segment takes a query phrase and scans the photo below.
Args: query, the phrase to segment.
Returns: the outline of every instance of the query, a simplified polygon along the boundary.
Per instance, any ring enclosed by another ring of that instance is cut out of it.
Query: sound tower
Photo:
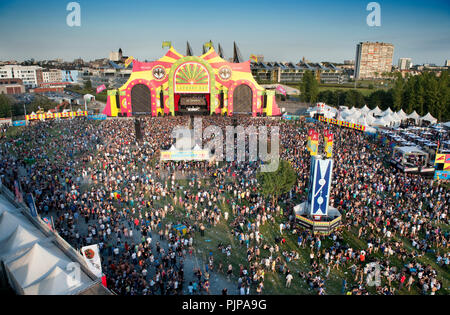
[[[136,141],[139,142],[143,140],[143,130],[141,121],[137,118],[135,118],[135,131]]]

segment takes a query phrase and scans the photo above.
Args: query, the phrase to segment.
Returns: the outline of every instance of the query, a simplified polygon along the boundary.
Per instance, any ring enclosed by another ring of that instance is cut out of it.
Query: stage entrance
[[[175,95],[176,106],[175,111],[180,115],[209,115],[210,105],[210,94],[200,94],[196,93],[196,94],[181,93]]]
[[[251,89],[248,85],[242,84],[237,87],[234,92],[233,99],[233,113],[236,114],[251,114],[252,112],[252,102],[253,94]]]

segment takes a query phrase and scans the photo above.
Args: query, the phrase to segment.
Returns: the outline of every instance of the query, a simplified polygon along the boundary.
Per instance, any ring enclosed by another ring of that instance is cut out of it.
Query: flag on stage
[[[211,41],[207,42],[204,44],[204,47],[206,47],[210,49],[214,46],[213,45]]]
[[[314,132],[314,129],[309,129],[308,131],[307,146],[307,150],[310,151],[311,151],[311,138]]]
[[[171,41],[163,41],[162,46],[162,48],[169,47],[169,48],[172,47]]]
[[[286,96],[286,91],[282,86],[278,85],[276,88],[277,92],[278,91],[285,96]]]
[[[314,129],[313,132],[311,136],[310,145],[310,155],[313,156],[317,155],[318,151],[318,144],[319,136],[318,134]]]
[[[102,91],[106,89],[106,88],[105,84],[101,84],[103,85],[98,86],[96,90],[96,92],[97,94],[102,92]]]
[[[133,56],[130,56],[130,57],[126,59],[125,64],[125,68],[127,68],[134,60]]]
[[[258,59],[256,55],[252,54],[250,55],[250,59],[256,62],[257,64],[258,60]]]
[[[328,130],[324,138],[325,142],[325,150],[326,156],[327,158],[331,158],[332,156],[333,138],[333,134],[329,133],[328,134]]]

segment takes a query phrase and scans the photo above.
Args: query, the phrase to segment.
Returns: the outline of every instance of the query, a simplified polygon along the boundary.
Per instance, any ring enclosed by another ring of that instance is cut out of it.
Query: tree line
[[[337,107],[343,105],[350,107],[362,107],[365,105],[372,109],[377,106],[383,110],[390,108],[394,111],[398,111],[401,109],[408,114],[415,111],[421,116],[425,115],[429,112],[440,121],[446,121],[450,120],[450,83],[448,71],[442,71],[439,75],[433,72],[425,72],[419,75],[408,75],[403,78],[400,73],[392,73],[393,81],[392,88],[375,90],[366,96],[356,89],[346,90],[326,90],[319,92],[319,85],[312,71],[306,72],[300,85],[301,97],[303,101],[310,103],[323,102],[331,106]]]
[[[40,95],[36,95],[33,100],[29,103],[25,105],[25,109],[23,103],[18,103],[11,97],[7,95],[0,94],[0,118],[7,118],[19,116],[23,116],[26,108],[26,113],[29,114],[32,112],[37,112],[40,108],[46,112],[50,109],[56,108],[57,103],[51,100],[46,97]]]

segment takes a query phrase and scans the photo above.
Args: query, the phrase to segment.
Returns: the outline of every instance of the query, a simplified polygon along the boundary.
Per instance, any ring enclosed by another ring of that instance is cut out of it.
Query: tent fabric
[[[365,113],[370,112],[370,108],[367,107],[367,105],[364,105],[360,110],[360,111]]]
[[[6,239],[0,243],[0,257],[6,256],[25,246],[30,245],[38,241],[40,237],[44,237],[35,232],[31,232],[27,229],[20,225],[18,225],[14,232]]]
[[[382,116],[387,116],[393,114],[393,111],[389,108],[388,108],[380,114],[382,114]]]
[[[10,200],[7,194],[0,193],[0,259],[8,280],[13,289],[19,294],[78,294],[99,283],[95,276],[82,268],[79,273],[80,277],[78,282],[73,281],[72,269],[66,270],[72,262],[86,267],[84,260],[73,248],[66,249],[65,245],[61,244],[61,239],[55,235],[48,233],[40,219],[26,216],[25,209],[16,207]]]
[[[370,111],[370,113],[375,114],[373,115],[378,115],[382,113],[381,109],[377,106],[375,108]]]
[[[36,244],[24,251],[26,253],[19,254],[18,257],[14,257],[5,263],[9,271],[14,277],[17,283],[23,288],[28,286],[45,276],[50,270],[56,266],[59,266],[65,269],[70,262],[64,255],[57,253],[53,250],[46,248],[39,244]]]
[[[420,118],[422,120],[428,121],[432,123],[437,123],[437,119],[433,117],[430,113],[426,113],[428,114]]]
[[[402,108],[401,110],[397,112],[397,115],[403,119],[404,119],[408,116],[407,115],[403,110]]]
[[[4,240],[9,238],[16,230],[19,226],[22,226],[27,228],[28,229],[32,230],[36,230],[36,228],[34,228],[29,224],[25,221],[25,217],[21,218],[20,215],[15,214],[8,211],[3,211],[0,215],[0,242],[4,241]]]
[[[66,293],[68,293],[73,290],[73,286],[68,280],[71,276],[58,266],[55,266],[52,270],[48,275],[44,276],[44,278],[37,282],[28,286],[24,290],[25,294],[30,295],[37,295],[41,294],[50,295],[60,295]],[[76,286],[81,284],[79,280],[72,280],[75,282],[73,284]]]
[[[416,113],[418,112],[414,111],[406,117],[409,119],[413,119],[417,120],[421,117]]]
[[[372,126],[386,126],[390,123],[385,120],[384,121],[384,117],[380,117],[382,118],[379,118],[372,122]]]

